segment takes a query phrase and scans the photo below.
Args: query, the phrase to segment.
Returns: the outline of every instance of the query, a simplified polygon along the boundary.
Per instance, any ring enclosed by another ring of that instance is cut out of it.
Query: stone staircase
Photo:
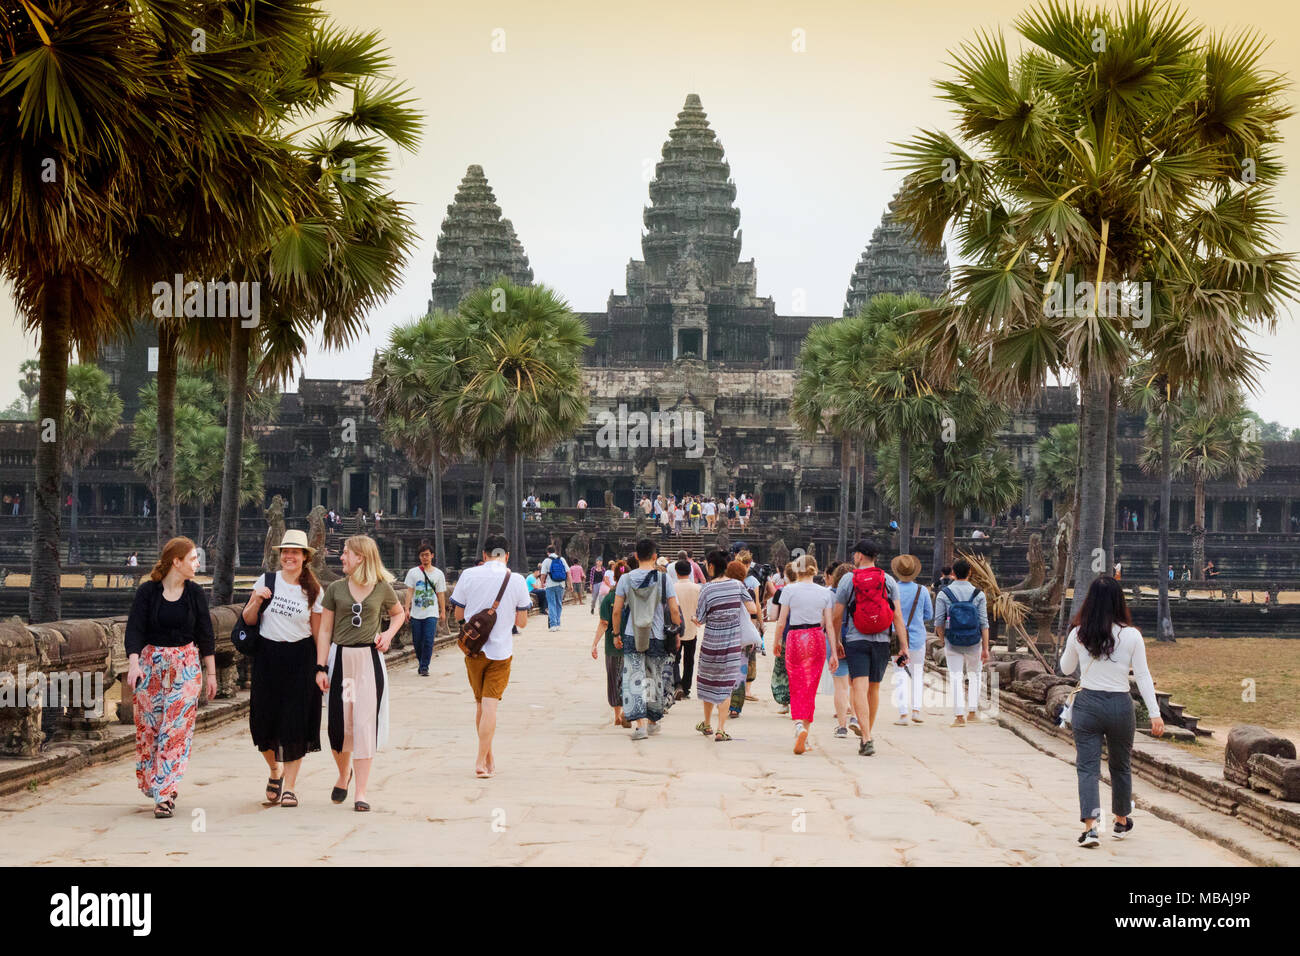
[[[1156,695],[1162,718],[1169,724],[1182,728],[1196,735],[1203,736],[1211,736],[1211,732],[1197,727],[1201,718],[1185,713],[1185,705],[1173,702],[1170,693],[1157,690]],[[1131,691],[1136,699],[1140,699],[1135,681],[1131,686]]]

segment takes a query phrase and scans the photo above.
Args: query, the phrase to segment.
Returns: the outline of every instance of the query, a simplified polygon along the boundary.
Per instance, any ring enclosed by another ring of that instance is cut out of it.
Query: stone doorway
[[[671,469],[670,476],[669,493],[679,496],[686,495],[697,495],[701,493],[702,487],[702,478],[700,468],[697,466],[681,468],[675,467]]]

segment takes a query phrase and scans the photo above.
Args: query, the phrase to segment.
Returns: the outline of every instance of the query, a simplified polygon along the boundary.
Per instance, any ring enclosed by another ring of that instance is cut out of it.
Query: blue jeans
[[[545,590],[549,626],[556,626],[560,624],[562,602],[565,589],[561,586],[548,586]]]
[[[423,619],[411,619],[412,641],[417,656],[418,668],[423,671],[428,669],[436,636],[438,621],[436,616]]]

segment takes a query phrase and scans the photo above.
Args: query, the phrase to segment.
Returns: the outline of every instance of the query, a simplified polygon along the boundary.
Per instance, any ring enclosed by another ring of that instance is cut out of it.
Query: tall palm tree
[[[1193,551],[1193,573],[1195,580],[1204,580],[1205,486],[1207,481],[1231,478],[1241,488],[1262,473],[1264,466],[1263,448],[1252,434],[1248,412],[1240,393],[1230,397],[1216,407],[1202,403],[1196,394],[1189,391],[1176,403],[1170,403],[1165,412],[1171,427],[1169,450],[1165,453],[1163,421],[1149,419],[1140,462],[1145,472],[1158,473],[1167,459],[1174,478],[1191,478],[1194,498]]]
[[[444,392],[444,418],[456,421],[470,447],[480,451],[498,446],[505,459],[506,536],[511,543],[511,566],[520,571],[528,564],[520,512],[522,459],[568,439],[585,422],[587,407],[579,366],[584,348],[591,343],[584,320],[572,313],[564,299],[545,285],[519,287],[501,276],[489,286],[469,293],[460,303],[456,314],[445,317],[435,325],[440,349],[457,358],[452,366],[462,387]]]
[[[67,395],[61,426],[64,468],[71,481],[71,502],[69,526],[69,564],[80,564],[77,520],[80,506],[79,483],[81,471],[88,466],[95,453],[114,435],[121,423],[123,401],[112,389],[109,376],[95,365],[78,364],[67,367]]]
[[[90,355],[104,341],[129,329],[129,313],[122,309],[116,277],[119,253],[154,182],[149,171],[174,158],[173,148],[186,132],[179,104],[171,99],[161,78],[166,47],[199,26],[193,5],[163,0],[99,4],[51,3],[46,0],[21,0],[0,5],[0,166],[7,199],[0,206],[0,274],[13,283],[18,310],[26,327],[39,335],[39,405],[49,423],[63,422],[69,353],[75,347]],[[54,619],[60,614],[60,490],[64,440],[56,431],[37,445],[29,617],[34,623]],[[226,82],[219,72],[210,76],[214,87]]]
[[[846,365],[835,361],[835,357],[854,347],[854,339],[862,323],[852,323],[849,319],[813,326],[803,341],[797,364],[798,370],[791,402],[791,418],[808,437],[813,437],[821,430],[840,441],[840,504],[835,558],[843,560],[848,554],[848,523],[850,492],[849,472],[855,427],[846,414],[846,394],[849,388],[845,380]]]
[[[327,348],[345,347],[362,329],[367,313],[395,289],[416,233],[404,206],[385,192],[391,146],[412,151],[418,143],[420,123],[406,90],[386,78],[390,62],[375,33],[346,33],[321,22],[311,32],[301,56],[288,60],[273,78],[277,120],[263,130],[260,142],[275,144],[264,171],[290,199],[283,220],[262,231],[260,247],[229,264],[227,276],[259,287],[262,311],[256,328],[238,320],[227,329],[228,347],[224,363],[230,387],[213,597],[220,603],[232,598],[245,409],[251,356],[256,345],[263,381],[286,381],[307,349],[309,335],[319,334]],[[211,349],[211,322],[190,341],[189,348]]]
[[[388,347],[376,354],[368,387],[374,402],[371,410],[381,422],[385,439],[402,450],[415,464],[426,471],[426,515],[432,516],[435,553],[440,561],[445,561],[441,474],[449,459],[458,453],[460,432],[454,420],[441,419],[438,415],[450,411],[450,403],[439,400],[461,387],[461,373],[456,356],[446,350],[445,341],[437,335],[437,325],[445,316],[431,313],[391,330]]]
[[[1290,112],[1281,101],[1285,80],[1260,66],[1262,45],[1256,35],[1215,36],[1190,23],[1183,12],[1157,0],[1139,0],[1117,11],[1043,2],[1015,22],[1025,47],[1013,61],[1001,36],[982,33],[953,54],[957,77],[939,84],[941,95],[955,106],[961,142],[942,132],[922,132],[900,147],[900,166],[908,175],[894,211],[926,244],[937,245],[950,227],[968,264],[955,269],[954,302],[925,315],[920,325],[938,369],[953,363],[960,346],[972,347],[990,392],[1006,396],[1031,394],[1051,376],[1074,376],[1080,384],[1080,482],[1074,553],[1074,602],[1081,601],[1089,582],[1107,563],[1095,561],[1104,537],[1111,386],[1136,346],[1161,335],[1171,302],[1157,294],[1146,325],[1094,296],[1060,309],[1052,298],[1057,280],[1115,284],[1151,282],[1156,292],[1173,287],[1214,293],[1219,311],[1260,319],[1295,289],[1289,256],[1274,251],[1267,207],[1281,167],[1269,146],[1280,139],[1278,125]],[[1178,255],[1179,237],[1187,230],[1212,236],[1233,251],[1219,260],[1212,287],[1206,274]],[[1194,313],[1197,334],[1184,337],[1193,354],[1211,351],[1223,333],[1203,321],[1208,309]]]

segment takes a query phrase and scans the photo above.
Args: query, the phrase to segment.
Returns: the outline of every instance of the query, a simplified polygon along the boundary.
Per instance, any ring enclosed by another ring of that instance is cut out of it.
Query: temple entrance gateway
[[[700,468],[696,467],[672,468],[670,474],[670,485],[669,492],[680,496],[684,494],[697,495],[701,493],[702,488]]]

